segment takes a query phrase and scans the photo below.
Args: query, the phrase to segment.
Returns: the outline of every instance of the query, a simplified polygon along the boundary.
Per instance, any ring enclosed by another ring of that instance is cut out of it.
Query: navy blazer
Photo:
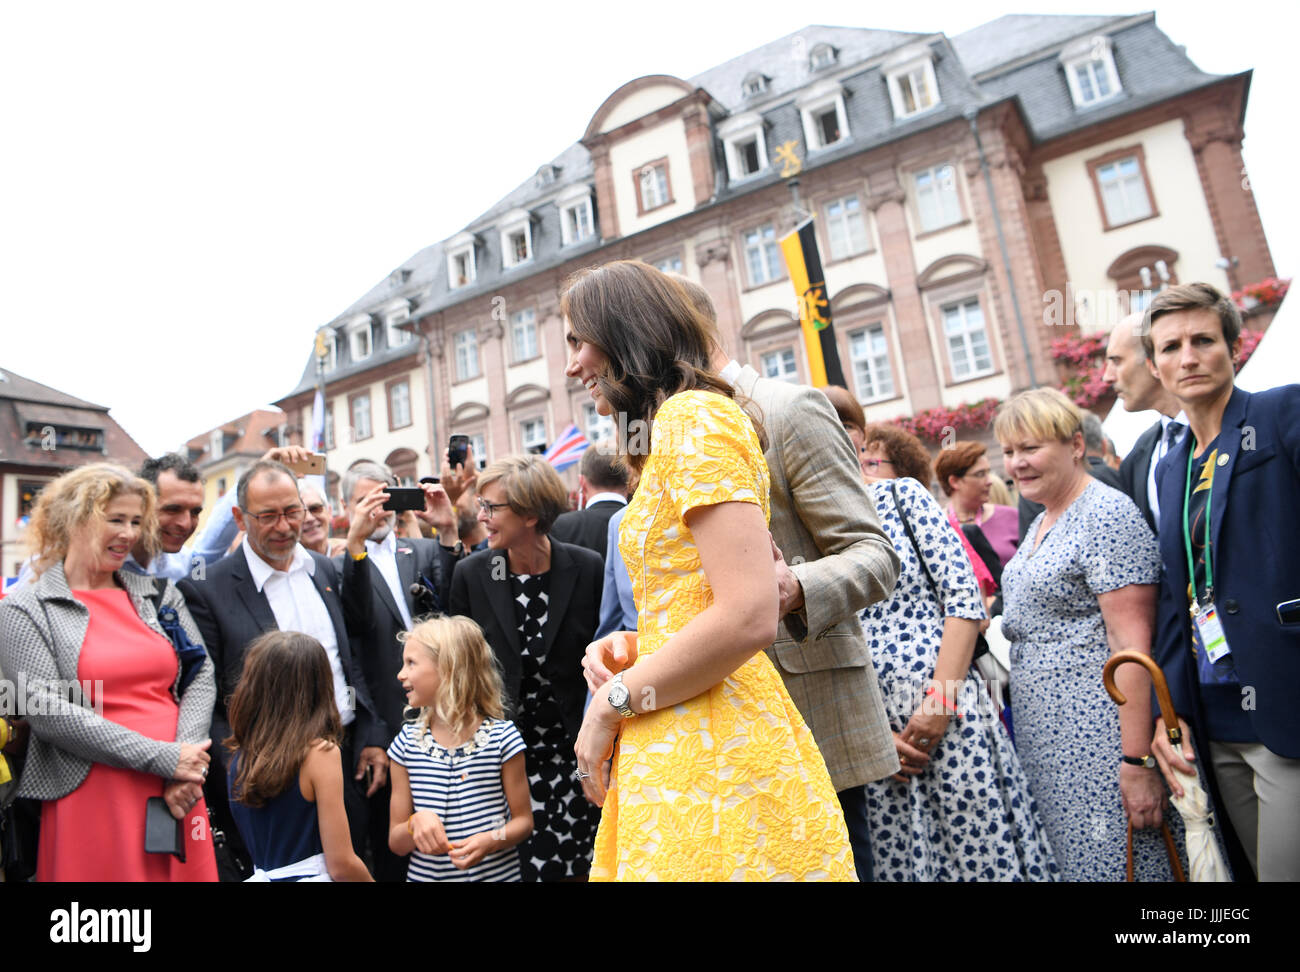
[[[1275,606],[1300,597],[1300,464],[1300,383],[1253,394],[1235,388],[1224,412],[1217,448],[1226,461],[1215,469],[1210,510],[1214,598],[1243,691],[1243,703],[1256,736],[1273,754],[1300,759],[1300,707],[1296,703],[1296,688],[1300,683],[1300,624],[1281,624]],[[1187,558],[1183,537],[1183,510],[1188,458],[1193,436],[1188,433],[1156,468],[1161,510],[1159,541],[1163,567],[1155,659],[1164,670],[1176,710],[1193,725],[1203,724],[1196,666],[1190,651],[1192,628],[1189,612]]]

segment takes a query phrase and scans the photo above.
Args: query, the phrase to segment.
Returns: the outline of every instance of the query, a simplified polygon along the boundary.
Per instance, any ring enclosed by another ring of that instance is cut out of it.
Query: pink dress
[[[85,780],[67,796],[43,803],[37,865],[37,881],[217,881],[217,871],[204,800],[200,800],[182,824],[186,842],[186,862],[182,864],[175,856],[144,851],[146,799],[163,794],[164,780],[152,774],[95,762]],[[178,660],[170,642],[150,629],[137,615],[126,592],[116,588],[72,592],[90,611],[90,620],[78,663],[77,678],[83,682],[103,681],[102,716],[108,720],[160,741],[175,741],[179,709],[170,692],[177,673]]]

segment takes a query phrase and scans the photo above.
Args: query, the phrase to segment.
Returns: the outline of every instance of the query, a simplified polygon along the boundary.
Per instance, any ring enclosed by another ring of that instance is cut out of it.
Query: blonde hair
[[[485,487],[498,482],[512,511],[523,518],[537,517],[536,532],[540,535],[546,535],[557,517],[568,510],[568,492],[558,474],[548,461],[537,455],[510,456],[496,460],[479,473],[477,488],[480,497]]]
[[[1003,445],[1017,438],[1028,438],[1041,441],[1054,440],[1065,443],[1071,441],[1075,435],[1082,432],[1083,415],[1080,409],[1057,389],[1037,388],[1018,393],[999,407],[994,420],[994,434]]]
[[[92,463],[67,472],[46,485],[40,492],[28,526],[27,540],[30,552],[37,556],[32,568],[38,575],[67,556],[73,532],[87,524],[104,525],[107,506],[118,497],[127,494],[137,495],[142,499],[141,543],[151,556],[160,548],[154,486],[121,466],[110,463]]]
[[[469,618],[461,616],[440,616],[421,621],[409,631],[397,635],[402,644],[415,644],[425,651],[437,667],[440,679],[433,705],[422,708],[417,719],[421,733],[430,730],[435,717],[459,734],[466,732],[483,718],[504,719],[503,684],[495,657],[478,624]]]

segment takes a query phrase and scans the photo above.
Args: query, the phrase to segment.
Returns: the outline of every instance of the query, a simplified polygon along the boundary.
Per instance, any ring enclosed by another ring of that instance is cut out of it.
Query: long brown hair
[[[477,623],[465,616],[439,616],[420,622],[412,630],[397,635],[404,645],[413,645],[426,652],[438,669],[439,684],[433,704],[422,709],[419,716],[420,732],[430,731],[435,717],[461,736],[483,718],[504,719],[503,684],[494,654]]]
[[[249,807],[260,807],[294,783],[311,745],[320,738],[340,745],[343,737],[341,720],[335,700],[333,676],[327,654],[319,642],[307,634],[291,631],[272,631],[256,639],[247,650],[241,678],[227,709],[232,734],[224,743],[227,749],[240,754],[238,769],[232,788],[235,800]]]
[[[642,261],[623,260],[577,271],[567,280],[561,299],[561,311],[576,338],[599,349],[609,359],[609,371],[597,379],[601,392],[616,414],[625,414],[628,420],[649,422],[665,399],[684,390],[706,390],[736,400],[734,389],[711,370],[711,338],[708,323],[678,282]],[[640,450],[630,450],[626,441],[619,444],[631,467],[640,471],[648,457]],[[761,443],[766,443],[760,420],[754,423]],[[627,427],[619,421],[620,437],[627,434]]]

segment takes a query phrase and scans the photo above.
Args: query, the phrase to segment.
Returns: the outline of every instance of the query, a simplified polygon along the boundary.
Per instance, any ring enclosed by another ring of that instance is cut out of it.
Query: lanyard
[[[1190,484],[1193,464],[1193,454],[1196,444],[1193,440],[1189,453],[1183,512],[1183,530],[1193,604],[1197,601],[1195,590],[1195,572],[1191,541],[1191,531],[1189,521],[1189,510],[1191,490]],[[1206,576],[1206,599],[1212,600],[1213,594],[1211,543],[1211,513],[1213,478],[1212,471],[1205,506],[1205,535],[1204,539]],[[1206,463],[1210,462],[1210,456],[1206,456]]]

